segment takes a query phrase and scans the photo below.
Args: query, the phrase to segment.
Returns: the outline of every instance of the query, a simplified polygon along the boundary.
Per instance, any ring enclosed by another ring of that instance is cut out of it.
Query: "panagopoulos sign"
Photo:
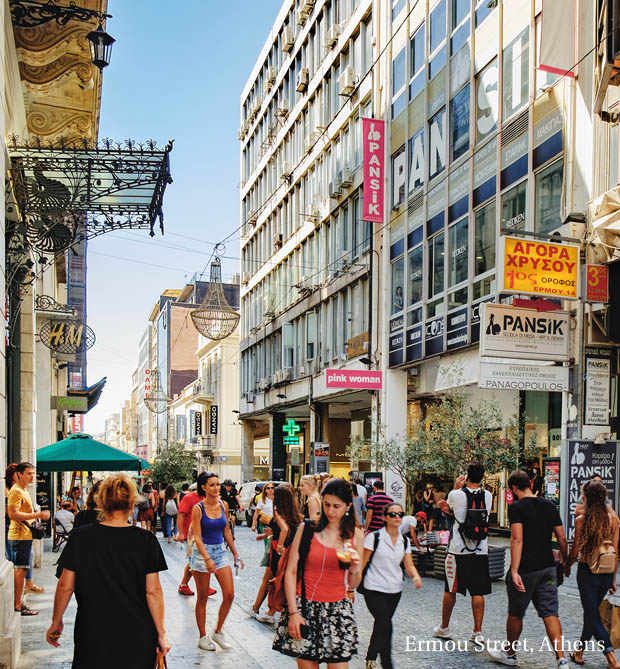
[[[548,296],[566,299],[579,299],[579,246],[564,243],[560,244],[508,237],[500,237],[500,257],[503,261],[503,267],[499,268],[500,291]]]
[[[562,392],[569,391],[569,368],[551,365],[538,365],[516,364],[481,362],[478,387],[488,389],[499,389],[554,392]]]
[[[326,388],[333,388],[360,389],[382,389],[382,372],[370,370],[354,370],[326,369]]]
[[[362,118],[363,146],[363,205],[362,220],[372,222],[383,223],[384,197],[384,170],[385,166],[384,145],[384,124],[382,120]]]
[[[569,327],[568,312],[560,311],[539,312],[535,310],[485,302],[482,306],[482,319],[480,327],[480,355],[485,356],[511,358],[566,361],[569,356]]]

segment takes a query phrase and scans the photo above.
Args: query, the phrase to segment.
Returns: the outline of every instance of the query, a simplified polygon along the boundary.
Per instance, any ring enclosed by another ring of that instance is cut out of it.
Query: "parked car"
[[[250,528],[252,524],[252,518],[254,513],[255,507],[253,503],[257,490],[262,490],[262,489],[266,482],[257,480],[247,482],[241,485],[239,492],[243,511],[236,511],[237,522],[241,522],[245,521]]]

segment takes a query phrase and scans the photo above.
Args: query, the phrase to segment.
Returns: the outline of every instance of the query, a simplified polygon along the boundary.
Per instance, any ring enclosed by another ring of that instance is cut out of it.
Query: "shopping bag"
[[[158,650],[155,664],[154,669],[167,669],[167,662],[166,657],[162,652]]]
[[[606,597],[599,606],[599,611],[603,625],[609,634],[612,646],[615,648],[620,648],[620,606],[616,606],[609,601]]]

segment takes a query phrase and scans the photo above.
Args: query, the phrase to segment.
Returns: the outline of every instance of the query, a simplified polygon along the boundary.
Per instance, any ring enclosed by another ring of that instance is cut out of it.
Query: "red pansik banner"
[[[375,119],[363,118],[362,123],[363,145],[363,207],[362,220],[377,223],[383,223],[384,199],[384,170],[385,166],[384,147],[384,121]]]

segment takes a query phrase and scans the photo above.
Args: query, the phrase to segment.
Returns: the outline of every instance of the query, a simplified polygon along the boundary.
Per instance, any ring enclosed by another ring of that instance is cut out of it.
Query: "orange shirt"
[[[324,546],[315,535],[312,539],[309,552],[306,559],[304,574],[306,597],[308,601],[329,602],[336,602],[346,598],[345,570],[339,568],[336,549]],[[301,582],[298,580],[297,593],[301,597]]]

